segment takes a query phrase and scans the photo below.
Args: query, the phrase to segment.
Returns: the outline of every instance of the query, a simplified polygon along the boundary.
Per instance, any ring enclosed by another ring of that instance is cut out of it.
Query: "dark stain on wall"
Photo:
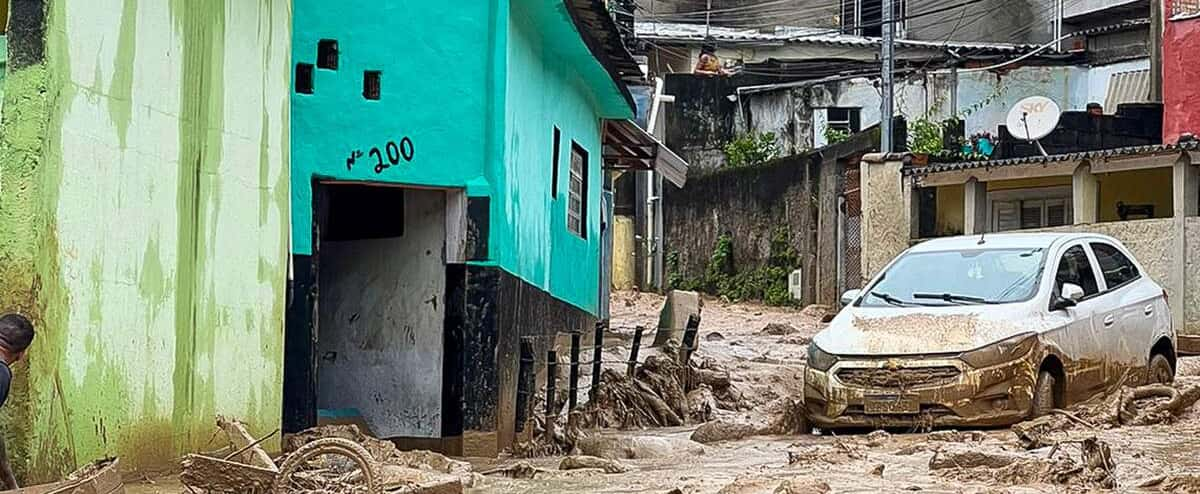
[[[490,217],[490,197],[469,197],[467,207],[467,221],[466,256],[468,260],[477,261],[487,260],[489,256],[489,248],[488,244]]]
[[[589,313],[555,298],[546,292],[497,267],[467,265],[463,313],[462,379],[463,431],[496,432],[498,450],[511,446],[515,438],[518,376],[522,337],[528,342],[536,363],[531,372],[535,375],[544,375],[546,353],[557,345],[558,336],[575,331],[583,331],[584,344],[589,346],[596,318]],[[544,384],[545,377],[534,382],[535,388]],[[560,353],[565,354],[566,348],[559,348]]]
[[[16,70],[41,63],[45,60],[46,0],[5,0],[10,2],[9,22],[7,35],[8,45],[8,70]]]

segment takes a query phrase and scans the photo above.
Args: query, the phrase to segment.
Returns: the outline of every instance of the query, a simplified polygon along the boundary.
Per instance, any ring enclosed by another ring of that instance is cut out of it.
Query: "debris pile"
[[[1138,426],[1173,423],[1190,410],[1200,398],[1200,386],[1190,386],[1182,388],[1176,385],[1162,385],[1156,384],[1138,387],[1120,387],[1117,392],[1099,396],[1074,406],[1069,410],[1055,410],[1051,414],[1014,425],[1012,430],[1024,447],[1030,449],[1052,446],[1065,439],[1069,439],[1071,431],[1080,427],[1091,429],[1104,429],[1123,426]]]
[[[1052,447],[1045,456],[1004,451],[990,451],[975,447],[950,447],[937,450],[929,462],[930,470],[939,475],[962,481],[979,481],[996,484],[1010,485],[1035,484],[1039,483],[1096,487],[1109,489],[1116,486],[1115,467],[1110,448],[1106,443],[1094,437],[1090,437],[1077,441],[1064,441]],[[1066,450],[1071,447],[1079,452],[1077,457]]]
[[[866,454],[862,445],[838,437],[832,444],[822,444],[818,445],[795,443],[787,451],[788,465],[801,465],[824,464],[833,465],[866,459]]]

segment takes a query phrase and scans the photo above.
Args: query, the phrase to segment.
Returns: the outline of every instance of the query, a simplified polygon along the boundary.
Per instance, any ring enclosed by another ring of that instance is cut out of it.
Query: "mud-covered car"
[[[842,298],[843,309],[809,346],[804,387],[804,405],[810,424],[819,428],[978,426],[1008,425],[1087,398],[1119,382],[1170,382],[1174,378],[1176,341],[1165,293],[1119,241],[1099,234],[999,234],[931,240],[914,246],[891,262],[865,289],[848,291]]]

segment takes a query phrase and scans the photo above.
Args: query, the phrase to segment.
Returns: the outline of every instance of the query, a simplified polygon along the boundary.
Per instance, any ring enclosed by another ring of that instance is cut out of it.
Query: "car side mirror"
[[[860,297],[862,291],[859,289],[851,289],[842,294],[840,300],[841,306],[847,306],[851,304]]]
[[[1057,295],[1052,305],[1052,311],[1063,310],[1071,307],[1075,307],[1084,297],[1084,292],[1082,288],[1077,285],[1070,283],[1064,283],[1060,290],[1061,294]]]
[[[1077,304],[1079,302],[1084,298],[1085,294],[1083,289],[1078,285],[1071,283],[1064,283],[1061,290],[1062,297],[1071,301]]]

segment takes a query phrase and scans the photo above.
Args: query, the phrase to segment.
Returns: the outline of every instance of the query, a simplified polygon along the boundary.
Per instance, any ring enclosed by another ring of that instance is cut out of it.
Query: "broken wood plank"
[[[257,446],[258,441],[248,432],[244,424],[236,420],[218,416],[217,424],[227,435],[234,450],[246,450],[234,459],[240,460],[247,464],[273,471],[278,472],[278,467],[271,458],[261,447]]]

